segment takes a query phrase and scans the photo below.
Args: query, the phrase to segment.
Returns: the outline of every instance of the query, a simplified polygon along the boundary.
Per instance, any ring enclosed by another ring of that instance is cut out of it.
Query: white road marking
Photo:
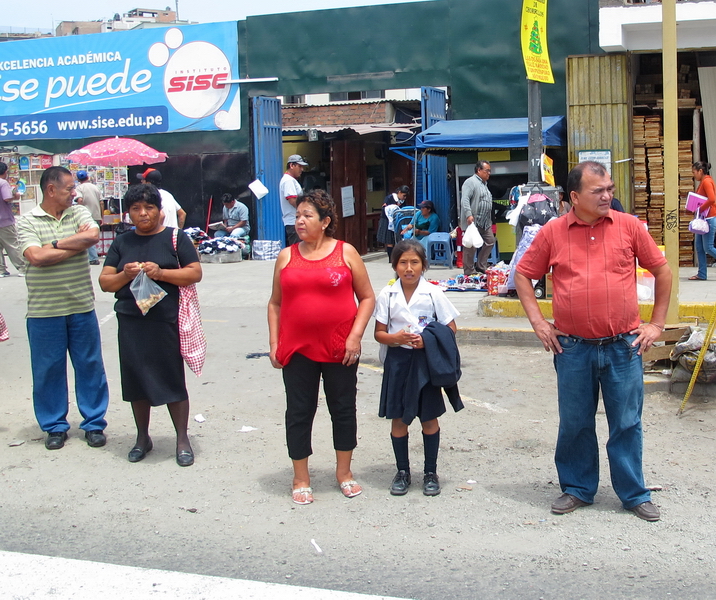
[[[176,600],[196,600],[202,598],[217,600],[363,600],[369,599],[400,600],[392,597],[378,596],[253,581],[123,566],[96,562],[0,551],[0,586],[3,598],[61,598],[65,600],[82,600],[161,597]]]
[[[99,322],[99,326],[101,327],[107,322],[113,318],[115,317],[115,313],[111,312],[100,320]]]

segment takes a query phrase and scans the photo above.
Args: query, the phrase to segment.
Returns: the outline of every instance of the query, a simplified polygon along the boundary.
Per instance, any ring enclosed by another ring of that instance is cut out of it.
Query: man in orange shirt
[[[671,290],[671,269],[638,218],[609,209],[615,185],[603,166],[593,161],[576,165],[568,177],[568,192],[573,208],[565,216],[547,222],[517,266],[515,283],[522,304],[536,334],[547,350],[553,352],[557,378],[560,421],[555,458],[562,494],[552,505],[552,513],[563,514],[593,503],[599,481],[599,456],[595,419],[600,389],[609,426],[609,439],[606,445],[613,488],[625,508],[648,522],[659,520],[660,514],[644,484],[642,465],[642,442],[643,370],[641,356],[662,333]],[[654,308],[650,322],[641,323],[636,292],[635,260],[654,275],[656,284]],[[531,279],[539,279],[552,268],[554,325],[546,321],[534,296]]]

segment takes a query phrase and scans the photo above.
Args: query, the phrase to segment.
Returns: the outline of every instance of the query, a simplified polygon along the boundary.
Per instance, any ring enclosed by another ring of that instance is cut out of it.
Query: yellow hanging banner
[[[549,58],[547,39],[547,0],[523,0],[523,5],[521,27],[521,45],[523,57],[528,79],[545,83],[554,83],[554,79]]]

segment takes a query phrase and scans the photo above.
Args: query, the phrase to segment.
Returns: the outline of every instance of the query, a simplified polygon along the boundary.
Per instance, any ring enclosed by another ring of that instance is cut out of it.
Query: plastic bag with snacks
[[[156,283],[150,278],[146,274],[143,269],[132,282],[130,286],[130,289],[143,316],[154,306],[166,296],[166,292]]]

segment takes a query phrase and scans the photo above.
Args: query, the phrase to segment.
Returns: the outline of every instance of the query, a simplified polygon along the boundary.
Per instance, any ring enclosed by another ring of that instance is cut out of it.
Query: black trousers
[[[295,230],[295,225],[285,225],[286,247],[290,246],[301,241],[298,235]]]
[[[311,438],[313,421],[317,410],[320,379],[323,378],[323,387],[332,421],[334,449],[340,451],[352,451],[357,445],[356,395],[357,391],[357,362],[351,366],[345,366],[340,363],[321,363],[311,360],[296,352],[282,370],[287,400],[287,407],[285,417],[288,452],[291,459],[302,460],[312,454]]]

